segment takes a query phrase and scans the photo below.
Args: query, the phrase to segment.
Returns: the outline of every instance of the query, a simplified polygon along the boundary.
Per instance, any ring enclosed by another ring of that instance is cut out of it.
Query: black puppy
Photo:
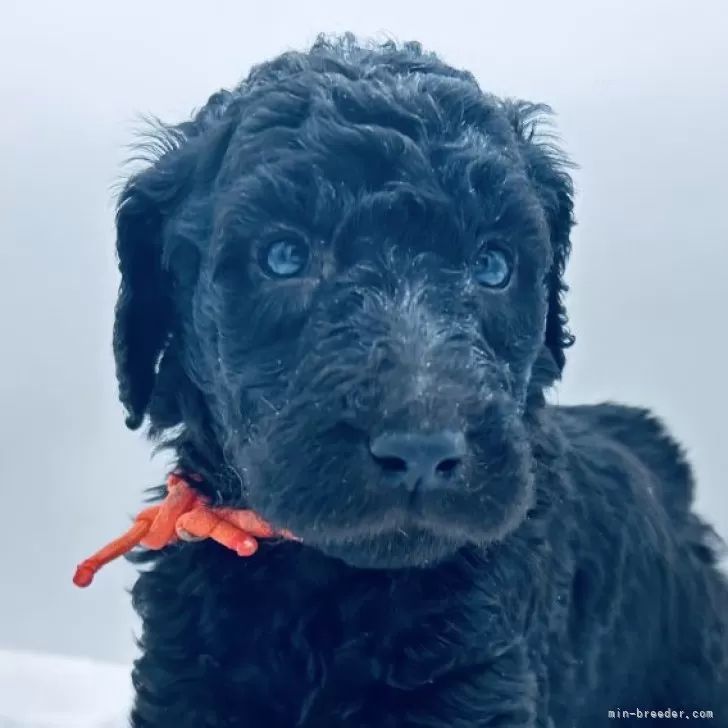
[[[485,95],[471,74],[451,68],[417,44],[366,46],[346,37],[318,40],[307,53],[288,53],[255,68],[236,90],[218,92],[191,121],[158,131],[148,168],[129,180],[118,211],[118,252],[122,277],[114,336],[121,397],[133,429],[148,419],[151,436],[175,450],[180,472],[200,475],[199,492],[215,505],[252,508],[275,527],[291,529],[303,542],[267,541],[247,560],[211,542],[177,545],[137,558],[147,564],[132,593],[144,626],[136,669],[133,727],[216,728],[475,728],[596,728],[613,724],[608,711],[713,711],[715,725],[728,726],[728,587],[717,567],[718,537],[692,513],[693,481],[680,449],[649,412],[622,406],[554,407],[543,394],[560,376],[569,344],[563,279],[572,225],[572,187],[566,159],[539,128],[546,108]]]

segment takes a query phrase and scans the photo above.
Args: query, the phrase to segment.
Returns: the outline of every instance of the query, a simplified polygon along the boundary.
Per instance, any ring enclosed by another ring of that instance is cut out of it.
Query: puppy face
[[[137,227],[134,249],[139,257],[141,207],[156,243],[152,272],[140,273],[140,263],[126,265],[128,303],[135,294],[131,272],[156,282],[165,294],[155,353],[164,352],[146,387],[152,422],[160,430],[173,423],[204,434],[237,477],[228,501],[247,504],[276,526],[289,528],[308,544],[361,568],[417,566],[442,559],[468,543],[482,544],[502,537],[521,522],[533,502],[533,463],[526,422],[542,388],[557,377],[567,336],[559,298],[571,219],[571,188],[553,150],[529,138],[530,106],[504,103],[482,94],[469,75],[456,72],[414,46],[362,49],[349,39],[332,45],[321,40],[308,55],[286,56],[256,70],[238,93],[222,96],[147,173],[131,181],[119,214],[122,292],[117,323],[117,359],[125,402],[134,415],[140,370],[132,361],[155,322],[131,321],[124,309],[124,224]],[[167,184],[166,211],[158,200]]]

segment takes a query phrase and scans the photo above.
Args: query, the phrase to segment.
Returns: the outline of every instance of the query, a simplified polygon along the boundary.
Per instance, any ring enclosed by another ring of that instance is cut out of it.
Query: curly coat
[[[275,526],[290,528],[303,542],[266,542],[252,559],[242,559],[211,543],[180,544],[135,558],[146,565],[132,591],[142,621],[141,654],[134,668],[133,728],[344,728],[432,727],[589,728],[611,725],[608,710],[713,710],[718,725],[728,725],[728,587],[717,566],[719,539],[692,511],[695,485],[683,453],[656,418],[644,410],[613,404],[561,408],[545,401],[572,343],[563,300],[573,218],[571,166],[544,127],[548,108],[484,94],[471,74],[450,67],[416,43],[365,45],[348,36],[319,39],[308,52],[290,52],[254,68],[237,89],[215,93],[190,122],[160,127],[144,146],[150,164],[130,179],[120,198],[117,220],[121,282],[113,334],[120,394],[132,429],[148,421],[150,437],[174,450],[180,471],[202,476],[197,488],[217,505],[253,507]],[[466,449],[427,487],[403,488],[392,462],[374,458],[371,442],[385,432],[457,432]],[[508,266],[508,282],[490,287],[495,264]]]

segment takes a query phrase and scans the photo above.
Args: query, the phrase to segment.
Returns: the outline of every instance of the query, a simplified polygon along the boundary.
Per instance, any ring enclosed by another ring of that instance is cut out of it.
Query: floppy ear
[[[135,430],[141,425],[150,405],[159,371],[171,367],[163,358],[174,337],[175,320],[174,281],[167,264],[171,255],[167,233],[175,214],[192,189],[198,156],[193,140],[218,120],[233,98],[229,92],[223,91],[214,95],[192,120],[174,127],[155,124],[155,131],[140,145],[150,166],[129,180],[119,198],[116,219],[117,242],[116,246],[121,279],[116,307],[113,337],[113,345],[120,400],[128,413],[126,425]]]
[[[172,330],[174,313],[170,275],[162,266],[165,219],[184,194],[183,176],[168,159],[162,158],[154,166],[131,179],[121,194],[116,215],[118,261],[121,276],[113,335],[113,344],[120,399],[128,414],[126,425],[135,430],[141,425],[153,392],[159,361]]]
[[[568,329],[568,318],[564,300],[568,287],[563,279],[571,248],[570,236],[574,223],[573,184],[569,171],[575,167],[557,145],[553,134],[549,133],[548,122],[552,112],[548,106],[520,101],[508,101],[504,105],[518,139],[521,144],[529,176],[544,207],[549,228],[553,259],[546,280],[548,295],[548,306],[545,336],[545,344],[561,374],[565,364],[565,350],[574,343],[574,337]]]

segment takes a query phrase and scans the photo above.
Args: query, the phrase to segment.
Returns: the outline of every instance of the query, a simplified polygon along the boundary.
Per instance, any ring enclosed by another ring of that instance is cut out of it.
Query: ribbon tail
[[[94,577],[103,566],[126,554],[139,544],[149,530],[149,523],[145,521],[136,521],[132,527],[123,535],[105,546],[92,556],[82,562],[77,568],[73,580],[75,585],[82,588],[89,586],[92,582]]]

